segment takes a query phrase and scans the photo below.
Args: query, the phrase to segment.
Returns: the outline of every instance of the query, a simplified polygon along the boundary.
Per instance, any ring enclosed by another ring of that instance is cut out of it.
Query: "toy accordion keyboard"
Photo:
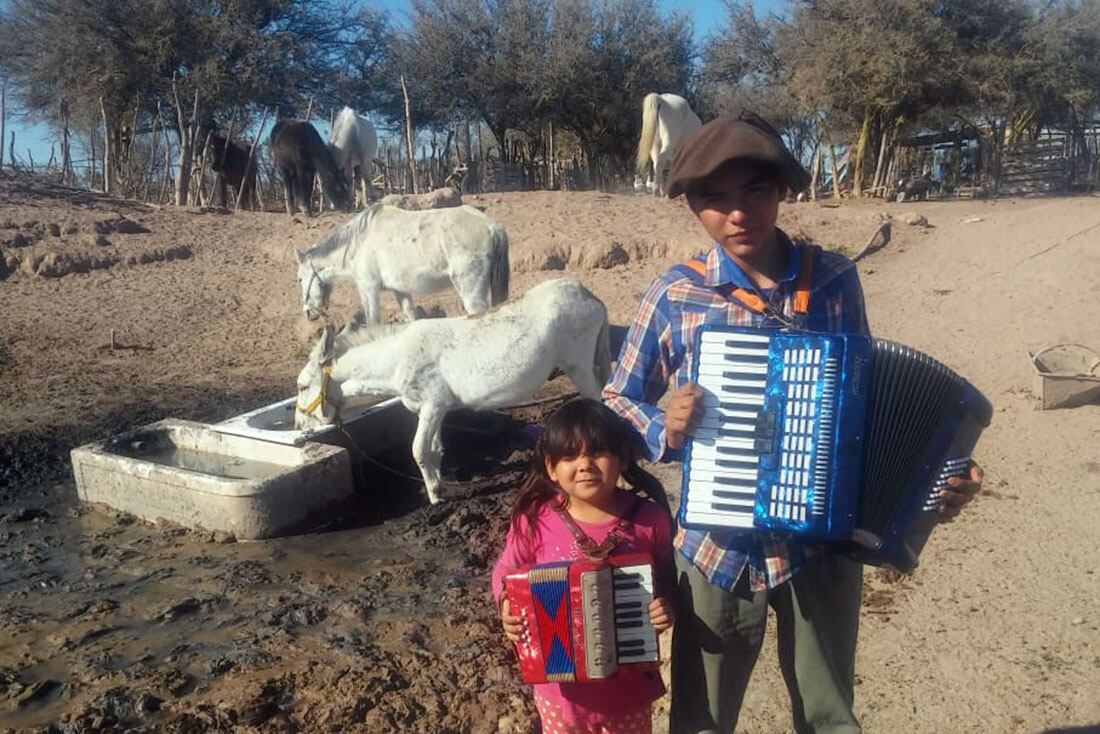
[[[754,528],[790,534],[810,541],[841,542],[850,554],[865,562],[911,571],[937,519],[938,493],[950,477],[966,473],[972,449],[992,415],[992,406],[974,387],[933,358],[899,344],[857,335],[838,335],[706,325],[698,330],[692,379],[705,390],[703,421],[687,444],[680,521],[684,527],[705,529]]]
[[[573,682],[609,678],[623,665],[656,662],[658,657],[656,632],[649,621],[648,607],[653,597],[653,572],[651,558],[643,553],[612,557],[600,562],[583,560],[538,565],[525,572],[505,576],[505,588],[513,615],[524,617],[529,638],[516,644],[522,678],[526,683]]]

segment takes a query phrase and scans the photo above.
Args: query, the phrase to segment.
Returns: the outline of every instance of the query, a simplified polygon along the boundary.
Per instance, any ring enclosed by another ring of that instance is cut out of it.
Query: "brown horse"
[[[256,193],[256,165],[250,159],[248,148],[234,141],[230,141],[216,133],[210,133],[209,140],[212,170],[222,175],[218,176],[216,206],[231,206],[226,203],[227,186],[230,187],[235,203],[239,195],[242,208],[249,209],[259,209]]]
[[[278,121],[272,129],[270,141],[275,161],[284,182],[287,212],[294,215],[300,207],[306,214],[310,213],[314,176],[320,174],[326,194],[337,208],[346,210],[349,205],[350,195],[349,188],[331,151],[311,124],[303,121],[284,119]]]

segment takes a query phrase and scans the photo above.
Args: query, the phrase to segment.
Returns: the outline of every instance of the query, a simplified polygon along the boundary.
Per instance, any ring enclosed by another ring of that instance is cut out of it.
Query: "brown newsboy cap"
[[[752,114],[744,114],[740,118],[719,117],[701,126],[687,136],[679,145],[670,162],[667,189],[669,198],[674,198],[689,190],[730,161],[737,159],[753,160],[774,165],[781,173],[790,190],[797,194],[810,184],[810,175],[786,147],[778,133],[764,119]]]

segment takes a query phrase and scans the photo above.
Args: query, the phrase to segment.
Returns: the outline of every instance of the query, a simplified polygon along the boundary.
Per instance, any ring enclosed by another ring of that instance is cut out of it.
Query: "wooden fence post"
[[[104,132],[103,173],[103,181],[104,193],[110,195],[112,191],[111,151],[110,138],[110,127],[103,96],[99,96],[99,101]]]
[[[2,171],[4,162],[4,154],[3,145],[5,138],[6,116],[6,79],[0,83],[0,171]]]
[[[411,107],[404,75],[401,75],[400,80],[403,93],[406,129],[406,142],[408,154],[408,162],[411,179],[412,189],[412,193],[419,194],[415,164],[415,154],[413,138],[413,129],[411,115]]]
[[[252,168],[257,144],[262,135],[263,129],[270,112],[270,108],[265,108],[256,134],[252,142],[241,183],[238,188],[235,206],[235,211],[240,211],[244,191],[247,187],[248,176]],[[255,184],[253,188],[256,193],[258,205],[260,201],[259,194],[259,176],[257,175]],[[228,140],[226,146],[228,148],[229,142]]]

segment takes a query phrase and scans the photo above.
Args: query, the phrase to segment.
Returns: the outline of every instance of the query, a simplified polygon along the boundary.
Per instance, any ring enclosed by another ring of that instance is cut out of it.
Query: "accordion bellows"
[[[858,335],[704,326],[698,330],[692,377],[704,390],[704,419],[686,448],[680,522],[686,527],[714,530],[735,528],[768,530],[815,542],[832,543],[862,561],[909,571],[917,565],[917,558],[937,520],[938,492],[950,477],[965,473],[969,456],[992,414],[992,406],[974,387],[938,361],[907,346]]]

